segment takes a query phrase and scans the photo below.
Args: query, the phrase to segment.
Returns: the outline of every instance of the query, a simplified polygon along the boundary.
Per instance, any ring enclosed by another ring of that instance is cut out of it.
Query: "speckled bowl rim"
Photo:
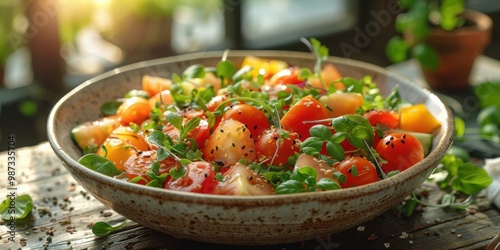
[[[207,57],[221,57],[223,52],[219,51],[196,53],[169,57],[140,62],[117,68],[88,80],[71,90],[56,103],[49,115],[47,127],[49,143],[58,157],[70,167],[81,173],[126,191],[134,193],[140,192],[155,197],[169,198],[168,200],[197,202],[222,205],[229,201],[240,205],[257,206],[261,204],[293,204],[301,201],[320,200],[333,200],[359,196],[366,194],[375,193],[401,183],[422,173],[435,166],[453,143],[454,137],[454,123],[450,109],[434,94],[429,90],[421,86],[415,81],[382,67],[360,61],[337,57],[329,57],[327,61],[335,63],[348,64],[358,67],[366,68],[377,73],[399,79],[407,84],[416,91],[422,91],[450,117],[440,126],[443,133],[442,137],[429,155],[411,168],[393,177],[363,186],[346,189],[307,193],[254,196],[234,196],[207,194],[201,194],[156,188],[130,183],[100,174],[83,166],[65,152],[61,144],[61,140],[54,129],[55,117],[66,101],[83,89],[101,80],[129,71],[155,65]],[[286,56],[301,59],[313,59],[311,53],[287,51],[246,51],[231,51],[230,56],[252,55],[256,56],[269,57],[276,53],[286,53]]]

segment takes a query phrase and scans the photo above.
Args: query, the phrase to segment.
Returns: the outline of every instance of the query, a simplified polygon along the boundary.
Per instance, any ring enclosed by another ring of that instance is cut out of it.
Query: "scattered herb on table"
[[[433,204],[425,202],[418,198],[416,193],[414,191],[410,199],[406,200],[402,208],[402,214],[408,217],[412,215],[415,209],[418,204],[425,206],[432,207],[460,209],[465,209],[471,204],[472,204],[476,195],[492,183],[492,179],[483,168],[469,161],[465,161],[460,157],[448,152],[443,158],[434,172],[434,174],[442,173],[444,178],[435,179],[434,181],[441,190],[449,192],[444,194],[439,204]],[[458,201],[459,195],[467,195],[466,199],[462,201]]]
[[[92,232],[97,236],[106,236],[111,233],[121,228],[126,224],[127,220],[124,220],[124,221],[116,225],[112,226],[105,222],[101,221],[97,222],[92,225]]]
[[[448,192],[442,198],[440,204],[430,204],[420,200],[414,192],[411,198],[405,201],[402,210],[402,214],[406,216],[412,215],[414,210],[418,204],[435,207],[447,207],[457,209],[465,209],[473,202],[476,195],[492,183],[492,179],[486,171],[480,166],[475,164],[470,161],[470,156],[467,150],[454,144],[447,153],[441,160],[439,165],[434,172],[434,174],[442,173],[442,178],[434,180],[438,187],[444,191]],[[500,96],[500,84],[487,82],[476,86],[475,93],[479,101],[479,112],[476,120],[479,127],[479,131],[475,128],[467,128],[464,120],[459,116],[455,116],[455,125],[456,141],[461,141],[474,140],[478,139],[495,143],[500,142],[500,102],[491,100],[491,96]],[[459,203],[456,199],[461,195],[465,195],[468,197]]]
[[[2,216],[2,219],[7,220],[12,220],[13,218],[16,220],[22,219],[29,215],[33,208],[34,207],[32,199],[28,194],[18,196],[13,199],[8,195],[6,199],[1,202],[0,207],[0,212]]]

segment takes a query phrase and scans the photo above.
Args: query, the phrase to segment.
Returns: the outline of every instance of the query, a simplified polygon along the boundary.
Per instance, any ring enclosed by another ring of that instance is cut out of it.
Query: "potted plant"
[[[5,67],[7,60],[12,53],[22,45],[18,38],[20,32],[14,23],[14,20],[22,14],[26,5],[24,1],[0,1],[0,9],[2,10],[2,14],[0,16],[0,33],[2,34],[0,37],[0,87],[4,87],[4,81]]]
[[[395,22],[396,31],[402,34],[390,39],[386,47],[386,54],[391,62],[400,62],[405,60],[410,56],[416,59],[420,65],[425,79],[431,88],[439,91],[454,92],[466,89],[469,85],[469,77],[475,58],[482,53],[490,41],[492,23],[491,18],[482,13],[466,9],[464,5],[464,0],[399,0],[400,6],[406,11],[398,15]]]

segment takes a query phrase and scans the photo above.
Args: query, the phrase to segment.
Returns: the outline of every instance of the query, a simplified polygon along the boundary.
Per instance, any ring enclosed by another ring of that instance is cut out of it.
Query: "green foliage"
[[[468,158],[459,150],[450,151],[442,158],[440,166],[437,168],[434,173],[440,173],[445,177],[436,181],[436,183],[441,190],[448,191],[448,193],[444,194],[439,204],[433,204],[422,201],[414,191],[411,198],[406,200],[401,210],[402,215],[408,217],[412,215],[415,209],[418,204],[429,207],[460,209],[462,210],[467,208],[474,201],[473,197],[492,183],[492,179],[483,168],[468,161],[464,161],[464,157]],[[459,194],[467,195],[468,197],[462,201],[458,201]]]
[[[444,30],[449,31],[453,30],[463,25],[464,21],[459,15],[464,11],[464,0],[444,0],[440,1],[434,0],[400,0],[399,5],[406,11],[398,15],[395,22],[395,27],[396,31],[404,35],[397,35],[390,39],[386,46],[386,54],[389,60],[395,63],[403,61],[409,58],[410,56],[418,60],[423,67],[431,70],[437,68],[439,63],[437,54],[425,41],[428,35],[430,27],[439,27]]]
[[[2,34],[0,37],[0,68],[5,63],[10,54],[22,45],[23,45],[26,39],[21,36],[21,32],[18,27],[14,24],[14,20],[18,17],[23,14],[27,5],[28,1],[22,0],[17,1],[0,1],[0,7],[1,11],[0,18],[0,34]]]
[[[477,121],[480,127],[480,134],[481,138],[492,141],[498,143],[500,142],[500,83],[496,82],[486,82],[475,86],[475,95],[479,101],[479,105],[481,109],[477,117]]]

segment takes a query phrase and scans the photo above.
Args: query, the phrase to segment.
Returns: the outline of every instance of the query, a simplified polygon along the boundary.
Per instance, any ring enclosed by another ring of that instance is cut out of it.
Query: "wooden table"
[[[45,142],[35,146],[16,149],[16,171],[10,175],[15,176],[16,182],[14,186],[9,186],[7,167],[9,161],[7,152],[0,153],[0,186],[5,196],[12,192],[17,195],[28,194],[33,198],[34,208],[30,216],[22,223],[16,224],[14,242],[9,239],[11,233],[6,225],[0,227],[1,242],[0,249],[174,249],[338,249],[484,249],[494,237],[500,233],[500,211],[483,197],[479,197],[476,204],[465,211],[455,211],[432,208],[427,208],[409,218],[402,217],[398,206],[368,222],[341,233],[304,242],[275,246],[244,246],[240,247],[208,244],[175,238],[152,230],[130,221],[122,229],[105,237],[97,237],[91,231],[92,222],[105,221],[111,224],[116,224],[125,220],[122,216],[107,208],[84,190],[64,168],[48,143]],[[439,190],[429,183],[425,183],[419,188],[429,190],[429,198],[431,202],[439,200],[442,194]]]

